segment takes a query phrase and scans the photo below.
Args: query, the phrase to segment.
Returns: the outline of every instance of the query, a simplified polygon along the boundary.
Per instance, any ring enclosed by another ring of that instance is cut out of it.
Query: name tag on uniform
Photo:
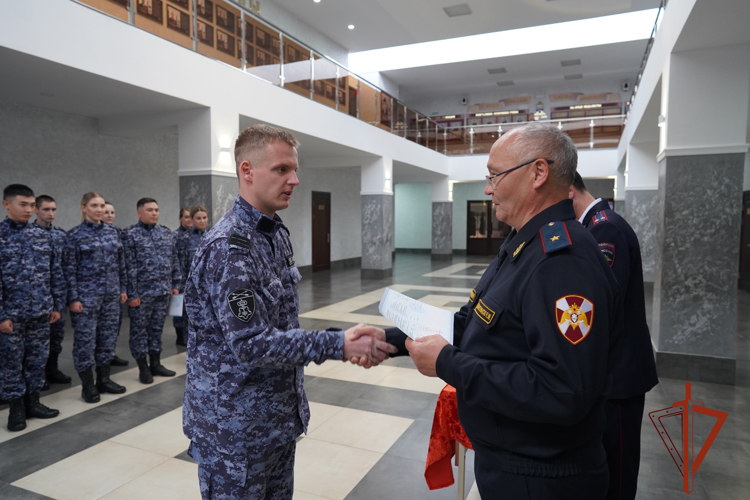
[[[477,305],[474,309],[475,314],[484,322],[489,325],[495,317],[496,313],[495,311],[491,309],[480,299]]]

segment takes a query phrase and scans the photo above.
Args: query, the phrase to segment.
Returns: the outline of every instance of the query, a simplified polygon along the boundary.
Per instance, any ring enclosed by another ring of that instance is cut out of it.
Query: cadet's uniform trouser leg
[[[607,421],[603,438],[603,444],[606,451],[610,478],[607,498],[621,500],[635,499],[636,494],[639,470],[640,456],[641,428],[645,402],[645,394],[622,400],[609,400],[605,405]]]
[[[44,370],[48,358],[50,333],[49,326],[49,316],[45,316],[29,320],[19,320],[15,318],[9,318],[13,323],[13,332],[9,334],[0,334],[0,399],[8,401],[20,398],[26,393],[38,391],[44,386],[45,376]]]
[[[111,361],[115,354],[115,348],[118,331],[119,312],[121,309],[120,298],[120,294],[111,294],[103,297],[96,333],[96,345],[94,354],[94,358],[97,366],[108,365]]]
[[[71,312],[71,320],[74,330],[74,340],[72,353],[76,371],[80,373],[89,370],[94,364],[94,359],[98,338],[99,324],[102,319],[102,307],[105,297],[101,295],[97,295],[81,300],[84,312],[78,313]]]
[[[65,318],[66,308],[59,312],[61,313],[61,319],[50,325],[50,355],[59,355],[62,351],[62,343],[64,336]]]
[[[606,494],[608,485],[608,471],[606,461],[586,472],[577,475],[558,477],[548,477],[514,474],[501,471],[491,456],[485,457],[475,452],[475,476],[480,495],[484,499],[507,498],[517,500],[535,500],[539,499],[556,500],[604,499]]]
[[[245,485],[241,486],[231,482],[222,475],[212,474],[199,465],[198,471],[201,495],[203,500],[291,500],[293,495],[294,479],[294,466],[296,447],[296,440],[268,452],[264,459],[248,465]]]
[[[172,319],[173,325],[175,329],[182,328],[184,328],[185,323],[184,322],[184,318],[181,316],[173,316]]]
[[[135,359],[145,358],[148,352],[161,352],[161,338],[166,317],[169,300],[169,295],[155,297],[141,297],[141,306],[129,309],[130,325],[130,345],[131,353]]]

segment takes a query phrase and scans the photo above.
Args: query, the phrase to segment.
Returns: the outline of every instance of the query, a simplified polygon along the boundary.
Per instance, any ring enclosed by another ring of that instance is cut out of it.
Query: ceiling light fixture
[[[454,17],[473,14],[467,3],[442,8],[448,17]]]
[[[314,0],[315,3],[319,3],[322,1],[320,0]]]
[[[350,70],[359,73],[374,72],[513,56],[649,39],[659,9],[648,9],[640,11],[560,23],[447,39],[351,53],[349,57]],[[517,43],[522,38],[525,43]]]
[[[349,24],[351,25],[348,25],[348,29],[351,30],[355,29],[355,26],[353,24]]]

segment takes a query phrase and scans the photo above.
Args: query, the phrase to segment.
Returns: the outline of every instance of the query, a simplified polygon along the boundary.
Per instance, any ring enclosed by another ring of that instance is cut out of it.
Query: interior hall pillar
[[[672,53],[662,76],[662,87],[659,165],[657,228],[652,336],[656,350],[657,367],[659,376],[734,385],[736,370],[735,340],[737,329],[737,294],[743,167],[747,144],[748,89],[750,85],[750,52],[747,45]],[[716,120],[706,120],[707,116],[722,117]]]
[[[448,260],[452,259],[452,215],[453,208],[451,185],[447,176],[432,183],[433,190],[432,207],[432,240],[431,255],[433,260]]]
[[[392,276],[392,257],[394,222],[394,211],[392,181],[393,169],[392,158],[380,157],[362,166],[361,173],[362,221],[362,261],[361,274],[362,278],[384,278]]]
[[[659,145],[657,141],[647,143],[628,144],[626,161],[625,204],[626,209],[624,215],[638,237],[641,249],[644,281],[653,283],[656,255],[657,233],[657,216],[659,197],[658,187],[659,177],[659,166],[656,159]]]
[[[188,207],[199,204],[204,206],[208,210],[209,226],[214,225],[232,206],[239,187],[234,160],[234,143],[239,133],[239,116],[235,111],[212,108],[207,108],[188,113],[178,123],[179,192],[181,206]]]

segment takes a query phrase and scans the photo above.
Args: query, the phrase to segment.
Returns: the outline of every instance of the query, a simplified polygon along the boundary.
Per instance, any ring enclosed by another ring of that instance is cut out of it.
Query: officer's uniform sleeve
[[[408,336],[399,329],[394,327],[385,329],[386,337],[386,341],[394,346],[399,350],[395,353],[390,355],[390,357],[409,355],[409,353],[405,346],[405,343]],[[468,305],[464,305],[458,312],[454,314],[454,345],[460,345],[463,334],[465,322],[469,309]]]
[[[3,296],[5,295],[3,290],[4,286],[4,282],[2,272],[2,268],[0,265],[0,323],[1,323],[9,319],[4,309],[4,305]]]
[[[626,236],[613,222],[606,222],[594,225],[590,229],[615,276],[620,287],[621,293],[624,297],[629,284],[630,272],[630,250]]]
[[[128,282],[129,280],[125,244],[118,232],[118,238],[121,242],[121,246],[117,256],[118,262],[119,273],[120,289],[120,293],[128,294]]]
[[[77,240],[73,234],[69,233],[66,238],[65,249],[63,253],[63,261],[64,275],[67,282],[67,303],[69,304],[79,301],[77,282],[77,268],[79,260],[78,248],[76,242]]]
[[[51,237],[50,242],[52,247],[50,269],[51,284],[50,282],[53,304],[53,311],[61,312],[64,311],[66,295],[66,285],[62,265],[63,250],[57,245]]]
[[[137,259],[136,249],[133,235],[129,231],[125,230],[122,234],[122,238],[125,249],[126,268],[128,273],[127,290],[128,300],[134,300],[140,298],[138,283],[138,271],[136,259]]]
[[[571,255],[559,255],[544,261],[536,268],[523,295],[521,312],[524,331],[530,354],[527,360],[516,362],[485,359],[466,354],[452,346],[445,346],[437,359],[437,375],[449,384],[459,389],[467,404],[480,406],[518,420],[573,425],[584,417],[604,390],[607,379],[607,364],[611,329],[616,327],[609,313],[615,306],[613,295],[600,268]],[[556,316],[557,304],[560,299],[571,295],[583,297],[593,305],[593,318],[587,335],[576,345],[561,333]],[[494,331],[493,335],[500,335],[504,332]]]
[[[181,272],[181,267],[180,260],[178,255],[176,238],[172,238],[171,252],[172,282],[172,289],[183,290],[183,276]]]
[[[241,249],[228,248],[227,240],[219,240],[210,246],[206,253],[205,274],[202,278],[208,291],[210,301],[224,338],[238,360],[249,366],[260,367],[283,366],[301,366],[313,361],[319,364],[328,359],[343,359],[344,332],[340,330],[308,331],[301,329],[280,330],[271,325],[269,316],[272,311],[278,311],[280,297],[268,297],[275,292],[266,289],[258,282],[254,268],[255,264],[248,252]],[[245,304],[239,304],[239,300],[243,300]]]

